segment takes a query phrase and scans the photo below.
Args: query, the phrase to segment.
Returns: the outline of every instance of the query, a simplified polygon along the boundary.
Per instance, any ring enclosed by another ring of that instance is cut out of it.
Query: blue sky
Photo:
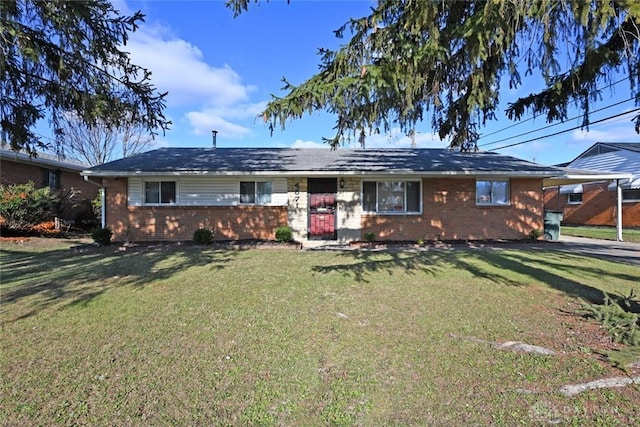
[[[285,77],[295,85],[302,82],[318,71],[317,48],[336,48],[343,42],[332,33],[350,18],[365,16],[373,3],[369,0],[340,1],[336,0],[293,0],[288,6],[286,1],[274,0],[251,4],[249,11],[234,19],[232,11],[220,0],[182,1],[130,1],[114,3],[124,14],[140,9],[146,16],[146,22],[132,36],[125,49],[130,52],[134,63],[152,70],[152,81],[160,91],[168,91],[166,115],[173,123],[171,130],[157,138],[157,146],[186,147],[206,147],[211,145],[211,130],[218,130],[218,147],[300,147],[320,145],[323,137],[333,136],[334,117],[320,111],[288,124],[284,131],[277,130],[272,136],[266,125],[257,116],[273,94],[283,96],[281,77]],[[588,132],[578,130],[505,149],[497,152],[545,164],[554,164],[571,160],[595,142],[640,142],[631,122],[631,115],[592,126]],[[492,149],[561,131],[580,125],[579,118],[548,128],[544,117],[518,123],[509,121],[500,110],[497,119],[481,130],[483,136],[478,143],[482,149]],[[385,148],[408,147],[411,140],[396,130],[387,135],[368,137],[367,147]],[[449,142],[440,140],[430,128],[428,119],[417,129],[416,144],[422,148],[445,148]],[[603,100],[592,106],[593,110],[630,97],[628,83],[615,85],[616,93],[603,92]],[[502,90],[505,102],[530,93],[541,85],[535,80],[514,91]],[[593,121],[634,109],[633,102],[627,102],[591,116]],[[524,132],[528,134],[501,142],[495,142]],[[570,117],[580,116],[576,110]]]

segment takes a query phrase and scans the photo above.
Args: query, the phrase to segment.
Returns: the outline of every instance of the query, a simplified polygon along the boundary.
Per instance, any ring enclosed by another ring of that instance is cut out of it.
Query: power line
[[[506,127],[497,130],[488,134],[480,135],[479,139],[485,138],[487,137],[504,131],[520,125],[535,119],[537,116],[532,116],[527,119],[520,121]],[[612,87],[624,81],[628,80],[628,78],[623,78],[606,86],[602,88],[596,89],[596,93],[601,91]]]
[[[565,120],[567,121],[553,123],[544,127],[529,131],[516,135],[488,143],[480,144],[479,147],[484,147],[497,144],[506,141],[537,132],[553,127],[560,125],[568,121],[580,118],[581,116],[576,116]],[[608,109],[633,100],[636,99],[632,97],[628,99],[600,108],[590,112],[592,114]]]
[[[575,130],[582,128],[582,126],[578,126],[571,128],[567,129],[551,134],[545,135],[527,140],[495,148],[492,150],[499,150],[512,147],[539,140],[555,136]],[[590,124],[595,124],[603,122],[612,119],[640,111],[640,108],[636,108],[636,109],[611,116],[593,122]]]

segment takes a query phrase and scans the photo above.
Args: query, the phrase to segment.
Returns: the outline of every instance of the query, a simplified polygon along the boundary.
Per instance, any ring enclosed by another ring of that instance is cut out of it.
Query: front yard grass
[[[613,346],[598,326],[574,315],[581,301],[600,301],[603,291],[628,294],[638,281],[640,267],[547,250],[464,249],[394,252],[333,252],[273,250],[219,251],[191,245],[142,246],[120,251],[117,247],[74,249],[59,245],[42,250],[26,244],[2,244],[1,257],[2,320],[0,425],[12,425],[542,425],[555,422],[571,425],[638,425],[640,421],[640,392],[637,386],[589,391],[570,398],[558,393],[560,386],[623,374],[595,352]],[[498,350],[485,342],[521,341],[555,350],[558,355],[544,356]]]
[[[616,227],[594,226],[567,226],[563,225],[561,228],[561,234],[571,236],[610,240],[616,240],[617,232]],[[640,243],[640,229],[629,229],[623,228],[622,237],[624,241]]]

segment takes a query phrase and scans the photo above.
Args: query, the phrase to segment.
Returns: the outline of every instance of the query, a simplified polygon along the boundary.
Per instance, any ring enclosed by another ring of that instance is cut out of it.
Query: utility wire
[[[506,127],[502,128],[490,133],[480,135],[479,139],[485,138],[487,137],[504,131],[520,125],[532,120],[533,120],[538,116],[532,116],[527,119],[520,121]],[[612,87],[629,79],[627,78],[623,78],[602,88],[596,89],[596,93],[601,91]]]
[[[480,144],[479,147],[484,147],[497,144],[506,141],[537,132],[553,127],[560,125],[568,121],[580,118],[583,116],[579,115],[568,119],[564,121],[551,124],[544,127],[529,131],[516,135],[488,143]],[[596,113],[604,110],[610,108],[617,106],[635,99],[633,97],[601,108],[590,112],[590,114]]]
[[[544,139],[555,136],[575,130],[582,128],[582,126],[577,126],[572,128],[567,129],[551,134],[545,135],[527,140],[495,148],[492,150],[499,150],[512,147],[539,140]],[[640,108],[636,108],[636,109],[611,116],[593,122],[590,124],[595,124],[599,123],[633,113],[640,111]]]

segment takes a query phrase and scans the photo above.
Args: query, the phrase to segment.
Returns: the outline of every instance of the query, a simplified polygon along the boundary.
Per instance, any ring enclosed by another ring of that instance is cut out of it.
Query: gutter
[[[595,173],[591,174],[585,173],[566,173],[563,175],[558,175],[545,178],[543,183],[544,187],[553,187],[557,186],[592,182],[616,180],[630,180],[633,178],[633,174],[626,172],[615,173],[615,172],[605,172],[601,173]]]
[[[309,177],[325,177],[346,176],[356,177],[363,176],[407,176],[430,177],[491,177],[495,176],[521,178],[551,178],[557,176],[557,171],[484,171],[480,170],[466,171],[427,171],[401,170],[391,171],[387,169],[369,171],[337,170],[307,171],[309,170],[292,171],[174,171],[138,171],[134,172],[120,171],[83,171],[82,176],[103,177],[154,177],[159,176],[192,177],[196,176],[223,177],[254,176],[271,176],[294,177],[304,176]]]
[[[97,186],[101,188],[103,187],[102,184],[95,181],[91,180],[89,175],[82,175],[85,181],[92,184]]]

